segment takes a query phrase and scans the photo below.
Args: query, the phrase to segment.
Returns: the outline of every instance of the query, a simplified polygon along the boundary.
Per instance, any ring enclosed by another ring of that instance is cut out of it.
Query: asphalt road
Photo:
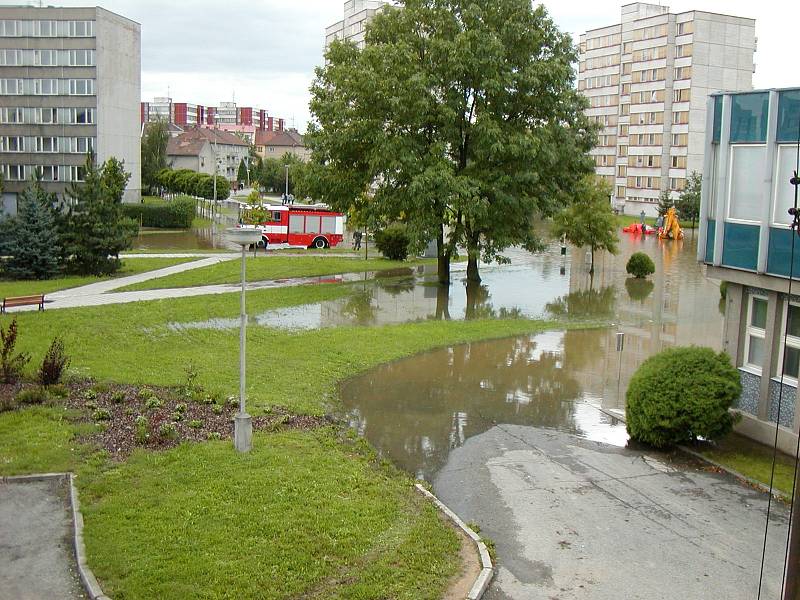
[[[68,510],[66,485],[57,481],[19,483],[0,483],[0,598],[18,600],[69,600],[86,598],[76,574],[70,536],[71,520]]]
[[[669,464],[665,455],[649,454],[583,440],[562,432],[503,424],[468,440],[462,447],[452,451],[449,461],[434,482],[435,493],[465,521],[479,524],[483,533],[496,543],[500,571],[485,598],[489,600],[613,600],[702,599],[754,600],[757,596],[767,497],[725,475],[710,473],[687,464]],[[763,600],[779,600],[788,518],[788,508],[778,502],[771,524]]]

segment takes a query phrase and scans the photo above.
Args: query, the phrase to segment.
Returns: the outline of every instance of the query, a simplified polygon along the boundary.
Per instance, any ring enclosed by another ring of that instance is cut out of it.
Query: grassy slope
[[[702,449],[700,453],[714,461],[729,467],[753,479],[769,485],[771,475],[773,456],[773,449],[757,443],[742,436],[734,434],[718,444],[715,449]],[[790,494],[794,486],[794,458],[779,452],[776,463],[774,488]]]
[[[408,261],[404,262],[390,261],[382,258],[360,261],[342,257],[326,257],[318,256],[286,257],[262,255],[256,258],[248,257],[247,268],[248,281],[258,281],[297,277],[331,275],[344,273],[372,271],[411,267],[422,263],[424,261]],[[175,288],[240,282],[240,261],[232,261],[126,287],[123,291]]]
[[[200,383],[210,390],[236,394],[238,377],[238,329],[220,331],[204,329],[174,331],[165,325],[171,322],[185,323],[218,318],[235,318],[238,314],[238,294],[34,313],[19,314],[20,349],[32,352],[34,364],[38,364],[53,336],[62,334],[74,368],[82,374],[121,382],[175,385],[182,383],[186,367],[191,363],[198,367]],[[252,327],[248,328],[248,398],[256,414],[268,405],[281,405],[298,412],[313,414],[324,413],[338,381],[378,364],[439,346],[480,339],[504,337],[544,329],[544,324],[526,320],[447,322],[430,321],[399,326],[336,328],[297,332]],[[270,309],[343,297],[351,292],[347,284],[266,290],[248,293],[248,311],[252,316]],[[0,325],[7,325],[10,317],[0,318]]]
[[[454,534],[439,523],[431,506],[409,494],[410,480],[379,467],[350,444],[338,441],[331,431],[255,435],[253,452],[242,457],[224,442],[182,446],[168,453],[137,453],[128,462],[81,486],[87,528],[85,534],[89,560],[109,596],[133,599],[198,597],[199,586],[203,587],[202,598],[228,598],[234,589],[237,598],[282,599],[309,593],[309,597],[432,599],[441,597],[443,585],[455,570],[459,544]]]
[[[13,281],[0,279],[0,298],[12,296],[20,296],[44,293],[45,294],[108,280],[137,274],[159,269],[193,260],[188,258],[123,258],[123,267],[111,277],[71,276],[41,281]]]

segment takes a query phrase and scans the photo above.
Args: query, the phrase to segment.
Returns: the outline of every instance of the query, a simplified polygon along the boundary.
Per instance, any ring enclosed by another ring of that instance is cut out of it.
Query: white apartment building
[[[0,212],[15,213],[17,196],[35,171],[41,171],[47,191],[63,194],[70,182],[83,181],[86,153],[92,149],[100,163],[112,157],[122,160],[131,177],[123,199],[128,202],[139,202],[141,191],[140,146],[141,29],[139,24],[101,8],[40,8],[3,5],[0,9],[0,168],[4,181]]]
[[[325,46],[326,50],[335,39],[342,39],[356,43],[362,49],[365,42],[366,25],[382,7],[390,3],[383,0],[348,0],[344,5],[344,19],[326,28],[326,35]]]
[[[751,91],[756,46],[755,20],[699,11],[671,14],[667,6],[633,2],[621,8],[621,23],[589,31],[580,36],[579,89],[588,97],[590,104],[587,114],[602,126],[597,147],[591,153],[595,160],[596,172],[613,186],[613,204],[626,214],[639,214],[642,210],[655,217],[659,195],[667,189],[677,198],[692,171],[702,172],[705,141],[707,98],[713,91]]]

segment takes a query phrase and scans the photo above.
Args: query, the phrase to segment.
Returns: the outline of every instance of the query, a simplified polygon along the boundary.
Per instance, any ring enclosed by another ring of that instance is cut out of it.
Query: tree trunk
[[[449,284],[445,285],[439,284],[437,291],[437,298],[435,319],[440,320],[452,320],[449,312],[450,286]]]
[[[481,281],[478,264],[480,252],[478,246],[477,236],[467,235],[468,254],[467,277],[468,282],[480,283]]]
[[[590,269],[589,273],[592,275],[594,274],[595,258],[595,249],[592,245],[591,250],[591,258]]]
[[[444,225],[440,225],[440,227],[437,239],[437,254],[438,280],[440,284],[449,286],[451,281],[450,276],[450,268],[451,258],[449,250],[445,249],[444,229]]]

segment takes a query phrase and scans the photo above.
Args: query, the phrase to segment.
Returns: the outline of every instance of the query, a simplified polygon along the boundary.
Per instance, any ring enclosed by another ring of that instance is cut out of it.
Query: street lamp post
[[[241,246],[241,290],[240,313],[240,394],[239,413],[235,416],[234,439],[234,444],[237,451],[243,453],[249,452],[252,447],[252,418],[246,411],[246,334],[247,320],[245,299],[246,291],[246,250],[250,245],[257,244],[261,239],[261,234],[258,229],[244,228],[232,228],[225,231],[228,240]]]
[[[287,163],[285,166],[285,198],[287,205],[289,202],[289,166]]]

